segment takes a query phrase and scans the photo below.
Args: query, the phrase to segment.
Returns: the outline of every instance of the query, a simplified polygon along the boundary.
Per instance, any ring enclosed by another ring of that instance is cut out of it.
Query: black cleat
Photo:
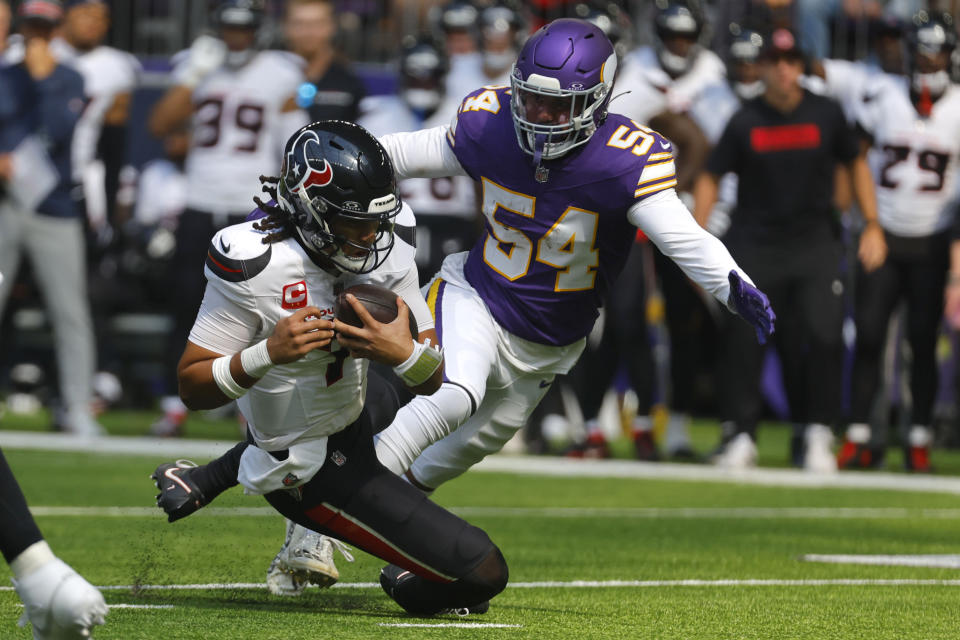
[[[178,460],[174,463],[166,463],[159,466],[151,476],[160,492],[157,496],[157,506],[163,509],[168,516],[168,522],[173,522],[189,515],[206,505],[207,501],[198,487],[190,478],[191,472],[198,466],[190,460]]]
[[[489,609],[489,600],[470,606],[446,608],[425,606],[421,603],[408,602],[398,590],[404,583],[415,578],[415,574],[391,563],[382,569],[380,575],[380,584],[386,594],[390,597],[406,611],[412,615],[421,616],[430,616],[440,614],[455,614],[461,616],[473,614],[485,614]]]

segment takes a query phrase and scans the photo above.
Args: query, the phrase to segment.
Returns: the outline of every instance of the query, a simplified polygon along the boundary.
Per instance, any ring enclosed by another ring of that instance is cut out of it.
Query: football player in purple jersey
[[[383,463],[427,491],[460,474],[490,453],[498,451],[525,422],[557,374],[567,373],[579,356],[611,282],[619,275],[638,227],[693,280],[753,325],[761,343],[773,332],[774,315],[767,301],[716,238],[701,230],[677,196],[672,143],[654,131],[608,110],[618,62],[612,44],[600,29],[586,21],[560,18],[540,29],[525,43],[512,72],[510,86],[480,88],[466,97],[451,125],[381,138],[400,177],[469,176],[481,185],[485,232],[469,252],[450,255],[425,292],[448,357],[444,383],[434,395],[414,398],[378,438],[377,451]]]

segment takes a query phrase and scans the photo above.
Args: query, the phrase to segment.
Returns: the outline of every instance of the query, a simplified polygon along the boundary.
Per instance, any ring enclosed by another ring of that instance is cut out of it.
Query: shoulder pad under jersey
[[[272,255],[272,245],[263,243],[264,234],[253,228],[253,222],[246,222],[221,229],[211,240],[206,259],[206,265],[217,277],[230,282],[238,282],[251,279],[263,271],[269,263]]]

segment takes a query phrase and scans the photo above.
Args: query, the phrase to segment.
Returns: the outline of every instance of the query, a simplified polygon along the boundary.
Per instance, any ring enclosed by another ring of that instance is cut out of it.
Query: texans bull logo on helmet
[[[285,177],[288,189],[291,194],[297,194],[313,186],[325,186],[331,182],[333,178],[332,168],[325,158],[317,158],[321,144],[318,136],[314,131],[306,130],[301,133],[294,143],[286,158],[287,165],[290,169]],[[317,150],[311,153],[309,147],[316,144]],[[319,166],[315,166],[318,161],[323,163]]]

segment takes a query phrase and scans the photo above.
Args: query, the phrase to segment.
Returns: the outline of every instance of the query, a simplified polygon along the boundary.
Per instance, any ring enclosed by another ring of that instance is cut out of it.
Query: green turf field
[[[312,588],[297,600],[271,597],[264,588],[210,587],[187,590],[157,590],[154,585],[262,583],[267,565],[282,541],[283,521],[264,508],[265,502],[232,489],[207,510],[170,526],[159,512],[137,509],[107,511],[101,507],[151,507],[155,490],[147,476],[162,457],[9,451],[5,452],[54,550],[98,586],[123,586],[104,593],[109,604],[164,608],[114,608],[94,638],[143,639],[450,638],[703,638],[916,639],[960,637],[960,569],[822,564],[800,561],[804,554],[960,554],[960,499],[957,495],[868,490],[798,489],[684,481],[571,478],[472,472],[440,489],[435,498],[489,532],[510,563],[511,583],[485,616],[410,618],[372,584],[382,562],[359,552],[355,564],[340,562],[341,586],[324,592]],[[13,626],[21,610],[14,592],[0,590],[0,639],[30,639],[29,631]],[[0,583],[9,584],[6,565],[1,566]],[[839,580],[866,581],[861,584],[836,584]],[[448,625],[426,628],[390,625]]]

